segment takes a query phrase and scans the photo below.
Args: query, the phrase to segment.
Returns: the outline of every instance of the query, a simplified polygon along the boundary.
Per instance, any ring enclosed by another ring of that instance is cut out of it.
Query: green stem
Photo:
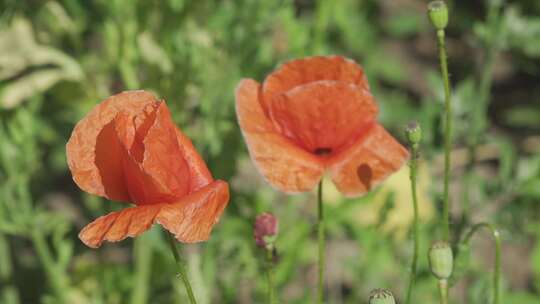
[[[184,264],[180,257],[176,243],[175,239],[171,233],[167,231],[166,233],[170,247],[176,263],[178,270],[178,275],[183,282],[191,304],[195,304],[197,303],[193,293],[191,285],[188,279]]]
[[[266,259],[267,267],[268,289],[268,304],[272,304],[276,303],[275,296],[274,276],[273,269],[273,246],[272,248],[266,249]]]
[[[443,304],[448,304],[448,284],[447,280],[446,280],[442,279],[444,280],[439,280],[438,284],[440,295],[440,303]]]
[[[135,287],[131,296],[131,304],[143,304],[148,302],[149,281],[151,273],[152,253],[152,247],[148,245],[148,233],[140,236],[134,241],[135,275]]]
[[[412,291],[414,287],[417,270],[417,266],[419,246],[419,227],[418,212],[417,189],[417,161],[418,155],[417,151],[418,147],[418,144],[413,144],[411,151],[411,159],[409,164],[410,168],[410,176],[412,196],[414,214],[413,223],[413,242],[414,240],[413,256],[411,264],[411,269],[408,286],[406,300],[406,304],[410,303],[412,295]]]
[[[438,30],[437,32],[439,53],[440,65],[444,85],[445,101],[445,140],[444,138],[445,145],[444,149],[445,153],[444,160],[444,185],[443,208],[443,218],[442,222],[443,228],[443,237],[448,242],[450,233],[449,222],[449,192],[450,170],[450,163],[451,161],[450,156],[452,140],[452,112],[450,96],[450,87],[445,41],[445,34],[444,30]]]
[[[488,229],[491,233],[494,239],[495,243],[495,262],[493,278],[493,292],[492,296],[493,300],[493,304],[500,304],[500,290],[501,268],[501,240],[499,231],[490,223],[479,223],[474,225],[464,238],[463,243],[468,245],[472,237],[479,229],[484,228]]]
[[[325,261],[325,232],[324,211],[322,197],[322,193],[323,183],[322,178],[319,183],[318,190],[318,222],[317,226],[318,236],[318,252],[319,256],[318,265],[319,274],[318,281],[318,303],[320,304],[324,303],[324,283]]]

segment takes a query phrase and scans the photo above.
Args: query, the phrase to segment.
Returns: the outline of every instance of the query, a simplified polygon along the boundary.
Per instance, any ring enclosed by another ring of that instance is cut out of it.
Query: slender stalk
[[[448,304],[448,281],[446,280],[439,280],[438,284],[440,295],[440,303],[443,304]]]
[[[495,261],[493,279],[493,292],[492,296],[493,300],[493,304],[499,304],[501,296],[500,293],[501,266],[501,240],[499,231],[490,223],[479,223],[474,225],[471,229],[466,235],[463,241],[464,244],[469,244],[471,238],[479,229],[484,228],[488,229],[492,235],[494,239],[495,243]]]
[[[148,302],[149,286],[150,286],[149,282],[151,274],[151,270],[152,256],[153,254],[151,246],[148,246],[148,234],[145,234],[138,237],[134,242],[135,276],[135,287],[131,295],[131,304],[143,304]]]
[[[266,251],[267,274],[268,282],[268,304],[272,304],[276,303],[275,294],[274,276],[273,269],[273,248],[267,248]]]
[[[412,196],[414,214],[413,223],[413,240],[414,244],[413,251],[413,255],[411,265],[411,269],[408,286],[406,300],[406,304],[410,303],[412,295],[412,291],[414,287],[417,270],[418,257],[419,245],[419,227],[418,212],[417,189],[417,161],[418,155],[417,151],[418,147],[418,144],[413,144],[411,151],[411,159],[409,163],[410,169],[410,176]]]
[[[319,256],[318,265],[319,272],[318,283],[318,303],[320,304],[324,303],[324,284],[325,262],[325,225],[324,208],[322,198],[322,194],[323,182],[321,178],[318,188],[318,222],[317,226],[318,236],[318,252]]]
[[[184,264],[180,257],[176,243],[176,241],[171,233],[167,231],[166,233],[168,241],[178,269],[178,275],[183,282],[191,304],[195,304],[197,303],[193,293],[191,285],[188,279]]]
[[[451,161],[450,156],[452,140],[452,110],[450,96],[450,86],[446,51],[445,40],[445,34],[444,30],[438,30],[437,32],[439,53],[440,65],[444,85],[445,101],[444,100],[445,108],[445,138],[444,140],[445,144],[444,151],[445,149],[444,164],[444,183],[443,206],[443,219],[442,223],[443,227],[443,239],[447,241],[449,240],[450,231],[449,224],[449,192],[450,170]]]

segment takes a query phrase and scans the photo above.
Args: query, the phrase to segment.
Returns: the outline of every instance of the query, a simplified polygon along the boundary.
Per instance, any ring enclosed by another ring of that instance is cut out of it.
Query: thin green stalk
[[[143,304],[148,302],[149,286],[149,281],[151,273],[152,253],[152,247],[148,245],[148,234],[143,235],[134,240],[135,276],[135,287],[131,296],[131,304]]]
[[[447,241],[449,240],[450,231],[449,224],[449,189],[451,160],[450,156],[452,140],[452,110],[450,96],[450,86],[446,51],[445,40],[445,30],[438,30],[437,32],[439,53],[440,65],[444,85],[445,99],[445,140],[444,138],[445,145],[444,150],[445,154],[444,159],[444,183],[443,206],[443,217],[442,221],[443,229],[443,239]]]
[[[474,225],[464,238],[463,243],[468,245],[472,237],[479,229],[484,228],[488,229],[492,235],[494,239],[495,243],[495,261],[493,279],[493,292],[492,296],[493,300],[493,304],[499,304],[501,296],[500,293],[501,266],[501,240],[499,231],[490,223],[479,223]]]
[[[318,281],[318,303],[320,304],[324,303],[324,284],[325,262],[325,222],[324,211],[322,197],[322,193],[323,183],[322,178],[319,183],[318,190],[318,222],[317,226],[318,236],[318,252],[319,256],[318,265],[319,274]]]
[[[274,264],[273,259],[273,248],[267,248],[266,251],[267,274],[268,282],[268,304],[272,304],[276,303],[275,294],[274,276],[273,269]]]
[[[178,275],[183,282],[191,304],[195,304],[197,303],[194,295],[192,289],[191,285],[188,279],[184,264],[180,257],[176,243],[177,243],[175,239],[171,233],[167,231],[166,233],[168,241],[178,269]]]
[[[443,304],[448,304],[448,281],[446,280],[439,280],[438,284],[440,295],[440,303]]]
[[[406,300],[406,304],[410,303],[412,295],[412,291],[414,287],[417,270],[418,257],[419,245],[419,227],[418,212],[417,189],[417,163],[418,154],[417,152],[418,144],[413,144],[411,151],[411,159],[409,163],[410,169],[410,176],[412,196],[414,214],[413,223],[413,243],[414,241],[413,255],[411,265],[411,269],[408,286]]]

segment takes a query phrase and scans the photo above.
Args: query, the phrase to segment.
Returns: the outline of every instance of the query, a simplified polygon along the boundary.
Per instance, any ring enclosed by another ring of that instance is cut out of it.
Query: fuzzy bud
[[[420,142],[422,138],[422,130],[420,126],[417,122],[416,123],[415,121],[408,124],[405,130],[406,136],[408,142],[411,146],[418,145]]]
[[[453,255],[452,250],[450,246],[447,242],[443,241],[437,241],[432,244],[429,250],[428,257],[429,255],[429,262],[431,271],[435,277],[436,277],[440,280],[445,280],[449,279],[452,274],[453,268]]]
[[[396,304],[395,299],[393,295],[389,290],[385,289],[378,288],[371,291],[369,300],[369,304]]]
[[[278,234],[278,222],[277,218],[270,213],[262,213],[256,217],[254,228],[254,236],[257,246],[268,249],[272,249]]]
[[[430,20],[434,27],[438,30],[444,30],[448,23],[448,9],[444,1],[436,0],[438,1],[433,1],[428,4],[428,15]]]

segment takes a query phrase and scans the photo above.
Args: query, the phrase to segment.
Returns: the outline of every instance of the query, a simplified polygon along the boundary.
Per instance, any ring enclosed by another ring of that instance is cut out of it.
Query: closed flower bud
[[[444,30],[448,23],[448,9],[444,1],[436,0],[438,1],[433,1],[428,4],[428,13],[430,20],[434,27],[438,30]]]
[[[410,145],[416,145],[420,143],[422,136],[422,131],[420,125],[416,122],[412,122],[407,125],[407,126],[405,131],[407,139]]]
[[[256,217],[254,228],[254,236],[257,246],[262,248],[271,249],[273,246],[277,237],[278,231],[278,221],[276,217],[269,213],[262,213]]]
[[[453,269],[453,255],[452,250],[450,246],[447,242],[443,241],[434,242],[429,250],[429,261],[431,272],[440,280],[447,280],[451,276]]]
[[[378,288],[371,291],[369,300],[369,304],[394,304],[396,303],[393,295],[389,290],[385,289]]]

